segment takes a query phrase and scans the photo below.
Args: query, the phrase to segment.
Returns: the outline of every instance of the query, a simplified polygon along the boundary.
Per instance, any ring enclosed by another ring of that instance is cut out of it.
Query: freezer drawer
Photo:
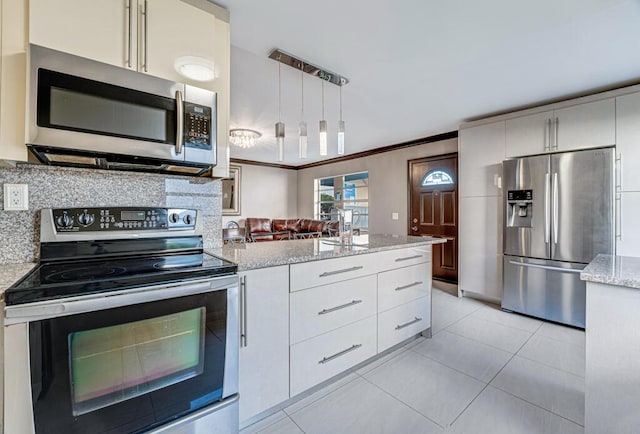
[[[554,261],[515,257],[504,255],[504,291],[501,308],[581,328],[585,328],[585,314],[586,286],[585,282],[580,280],[580,272],[586,265]]]

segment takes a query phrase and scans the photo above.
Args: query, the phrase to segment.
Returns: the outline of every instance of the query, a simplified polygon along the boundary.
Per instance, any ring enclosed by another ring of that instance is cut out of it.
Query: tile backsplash
[[[213,249],[222,245],[221,233],[222,229],[221,188],[221,181],[208,178],[190,178],[143,173],[123,172],[30,165],[25,164],[12,168],[0,168],[0,184],[9,183],[29,184],[29,211],[5,211],[3,205],[3,189],[0,187],[0,264],[31,262],[38,259],[38,251],[40,216],[39,209],[46,208],[120,206],[178,207],[198,209],[204,224],[204,241],[205,249]]]

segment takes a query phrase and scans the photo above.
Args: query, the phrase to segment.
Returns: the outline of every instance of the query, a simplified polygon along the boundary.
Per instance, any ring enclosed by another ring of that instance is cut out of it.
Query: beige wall
[[[223,216],[223,227],[231,220],[238,221],[243,226],[245,217],[290,218],[297,218],[297,196],[297,171],[255,165],[243,164],[241,168],[241,183],[240,192],[241,205],[241,216]]]
[[[357,172],[369,171],[369,225],[371,233],[407,234],[408,188],[408,160],[457,152],[457,139],[445,140],[383,153],[361,158],[301,170],[297,171],[297,216],[303,218],[312,218],[314,202],[314,179]],[[392,212],[396,212],[400,215],[398,220],[392,220]]]

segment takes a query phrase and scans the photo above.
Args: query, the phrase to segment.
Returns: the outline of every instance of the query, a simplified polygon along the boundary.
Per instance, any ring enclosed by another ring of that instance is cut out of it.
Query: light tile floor
[[[498,306],[467,298],[458,298],[446,292],[433,289],[433,339],[420,338],[363,367],[296,403],[244,429],[241,434],[302,433],[368,433],[543,434],[576,434],[584,432],[584,332],[518,315],[502,312]]]

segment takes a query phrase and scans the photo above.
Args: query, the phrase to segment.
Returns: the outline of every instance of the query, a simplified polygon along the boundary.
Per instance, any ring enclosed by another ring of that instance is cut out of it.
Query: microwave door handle
[[[183,141],[184,113],[184,106],[182,94],[181,90],[177,90],[175,99],[176,101],[176,129],[175,152],[177,155],[181,154],[183,149]]]

